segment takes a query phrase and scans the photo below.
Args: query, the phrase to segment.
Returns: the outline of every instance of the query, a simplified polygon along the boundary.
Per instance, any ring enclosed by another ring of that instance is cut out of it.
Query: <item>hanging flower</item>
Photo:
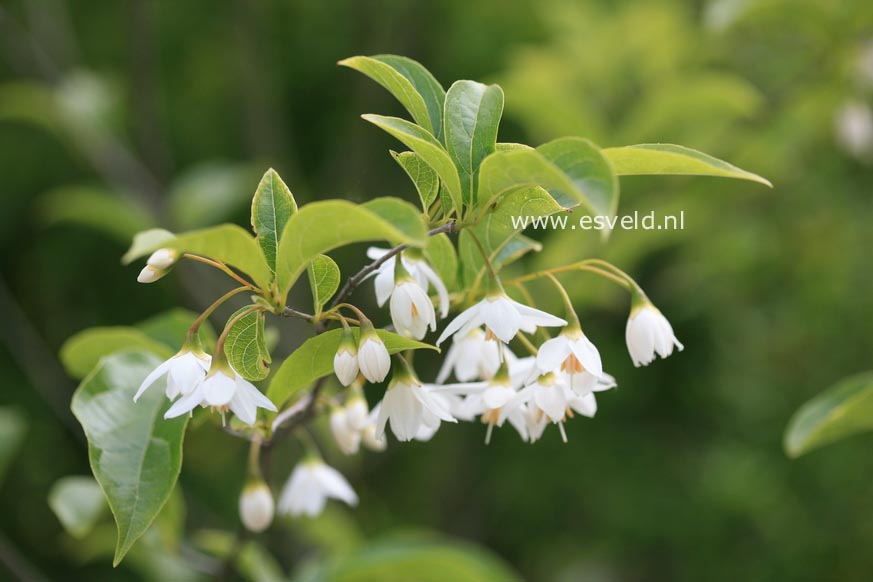
[[[490,332],[504,343],[510,342],[520,329],[530,333],[538,327],[550,327],[566,325],[566,321],[548,313],[524,305],[511,299],[502,292],[498,292],[487,297],[458,315],[445,329],[437,341],[437,345],[441,344],[447,338],[455,334],[466,335],[471,329],[485,325],[486,333]]]
[[[162,363],[149,374],[142,383],[133,398],[134,402],[138,401],[142,394],[162,376],[167,375],[165,394],[171,400],[175,400],[178,396],[190,394],[205,377],[211,361],[211,357],[200,349],[186,344],[177,354]]]
[[[496,341],[487,339],[484,331],[479,327],[473,327],[465,334],[456,334],[443,362],[436,379],[436,384],[443,384],[453,371],[456,379],[460,382],[467,382],[477,379],[487,380],[491,378],[499,367],[500,363],[499,349]]]
[[[450,305],[447,288],[442,280],[423,258],[414,256],[413,251],[406,251],[400,254],[402,266],[422,289],[427,292],[430,286],[434,288],[439,299],[440,313],[441,318],[447,317]],[[384,306],[395,289],[396,256],[388,258],[375,272],[375,287],[377,302],[380,307]],[[367,252],[368,257],[375,260],[383,256],[391,250],[374,247],[370,247]]]
[[[390,299],[390,312],[395,329],[402,335],[420,340],[425,336],[428,327],[434,332],[436,328],[436,317],[433,305],[426,293],[413,279],[406,279],[398,282]]]
[[[168,273],[170,268],[178,261],[178,252],[171,249],[159,249],[150,256],[145,267],[141,271],[136,280],[141,283],[152,283],[160,279]]]
[[[279,499],[278,508],[280,513],[295,516],[306,515],[312,517],[320,514],[329,498],[337,499],[351,506],[357,505],[358,500],[357,495],[343,475],[323,462],[320,458],[310,457],[297,465],[294,469],[282,491]]]
[[[546,373],[560,370],[569,374],[580,374],[587,371],[596,378],[603,374],[601,358],[598,350],[577,326],[570,326],[562,331],[558,336],[543,343],[540,347],[537,354],[537,366],[541,372]]]
[[[450,422],[457,422],[442,401],[432,395],[430,389],[422,385],[412,372],[404,366],[396,370],[380,405],[376,425],[376,437],[381,439],[384,435],[386,424],[390,423],[391,430],[399,441],[409,441],[415,438],[425,421],[434,424],[435,419]]]
[[[361,333],[358,348],[358,362],[361,372],[368,381],[375,383],[382,382],[388,374],[391,365],[390,356],[387,349],[369,321],[364,321],[361,325]]]
[[[254,478],[244,488],[239,501],[239,512],[241,521],[247,530],[257,533],[265,531],[272,522],[274,514],[274,500],[270,489],[262,479]]]
[[[346,327],[334,358],[334,370],[337,377],[343,386],[349,386],[357,377],[359,372],[358,349],[351,329]]]
[[[634,302],[626,327],[626,341],[629,353],[636,367],[647,365],[653,361],[656,353],[663,359],[673,354],[674,347],[681,351],[685,348],[676,337],[669,322],[657,308],[647,300],[643,299]]]
[[[164,415],[165,419],[174,418],[190,412],[198,406],[208,406],[224,415],[229,410],[243,422],[251,426],[255,424],[257,417],[257,408],[263,408],[277,413],[277,407],[252,384],[234,371],[226,361],[220,362],[215,358],[206,376],[191,393],[178,399]]]
[[[329,426],[332,434],[337,445],[344,454],[349,455],[356,454],[359,449],[361,441],[361,431],[355,428],[350,425],[347,412],[345,409],[337,407],[332,410],[329,417]]]

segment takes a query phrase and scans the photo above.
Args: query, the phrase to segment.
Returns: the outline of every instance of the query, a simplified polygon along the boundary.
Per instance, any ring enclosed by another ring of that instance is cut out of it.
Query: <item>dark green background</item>
[[[403,114],[387,93],[361,75],[334,64],[348,55],[393,52],[421,60],[446,87],[457,77],[502,83],[508,107],[499,140],[538,143],[565,134],[586,135],[604,147],[662,140],[700,149],[770,178],[776,187],[704,178],[623,178],[620,211],[685,212],[685,232],[617,232],[605,247],[594,233],[556,233],[543,238],[547,249],[518,268],[538,268],[589,256],[608,257],[636,277],[673,324],[687,350],[642,370],[634,369],[622,343],[628,300],[616,290],[579,274],[567,278],[584,325],[620,388],[602,395],[596,419],[569,422],[567,446],[552,428],[536,446],[524,445],[506,428],[486,448],[479,424],[445,427],[431,443],[393,444],[385,454],[332,459],[361,494],[359,509],[333,512],[323,535],[335,545],[355,528],[372,537],[400,528],[430,529],[485,545],[533,580],[868,580],[873,570],[873,464],[866,436],[790,461],[782,454],[781,435],[793,409],[840,377],[873,367],[873,207],[871,159],[852,157],[837,146],[833,119],[851,99],[873,105],[873,81],[860,79],[854,63],[873,33],[873,8],[866,2],[763,1],[582,3],[532,0],[188,2],[30,0],[0,3],[0,371],[3,403],[24,412],[29,427],[0,490],[0,555],[19,556],[53,578],[118,579],[142,575],[127,565],[113,572],[105,558],[84,564],[44,501],[59,476],[88,473],[86,447],[67,406],[74,387],[55,356],[66,337],[88,326],[133,323],[173,306],[203,309],[227,284],[187,264],[154,286],[135,283],[138,266],[119,266],[129,230],[156,224],[176,230],[230,220],[246,225],[249,200],[261,172],[273,165],[301,203],[332,196],[360,200],[388,194],[414,200],[414,190],[386,151],[399,145],[358,118],[363,113]],[[233,438],[204,426],[189,433],[182,479],[191,531],[200,527],[234,529],[245,451]],[[52,189],[86,186],[149,209],[131,217],[114,213],[97,228],[58,219],[63,197]],[[304,527],[291,524],[273,529],[264,539],[286,568],[318,553]],[[67,97],[79,112],[72,127],[46,127],[47,105],[9,90],[23,82]],[[283,356],[308,333],[295,322],[277,321],[283,337],[274,357]],[[277,455],[270,481],[280,487],[297,453],[292,445]],[[335,254],[346,275],[363,262],[362,246]],[[734,9],[733,21],[718,27],[712,15]],[[296,305],[308,308],[308,293],[303,286],[292,295]],[[355,297],[372,309],[369,285]]]

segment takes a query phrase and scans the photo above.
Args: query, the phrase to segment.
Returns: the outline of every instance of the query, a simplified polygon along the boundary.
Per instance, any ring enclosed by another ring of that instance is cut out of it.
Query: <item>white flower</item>
[[[427,294],[415,281],[408,279],[397,284],[390,298],[390,312],[394,326],[400,334],[421,340],[426,333],[428,327],[434,332],[436,328],[436,317],[433,305]]]
[[[425,293],[432,284],[439,298],[440,314],[442,318],[448,316],[449,306],[449,296],[445,285],[438,275],[423,259],[411,258],[406,254],[402,254],[402,265]],[[382,307],[395,290],[395,267],[396,257],[391,257],[382,264],[375,272],[375,287],[378,306]],[[390,250],[374,247],[370,247],[367,252],[368,257],[375,260],[384,256]]]
[[[255,480],[246,485],[239,500],[239,512],[241,521],[247,530],[257,533],[266,530],[272,522],[274,514],[274,500],[269,488],[262,480]]]
[[[528,436],[524,415],[526,398],[522,398],[511,383],[506,361],[503,366],[489,382],[483,382],[453,385],[467,394],[460,417],[471,417],[479,415],[481,422],[488,425],[485,442],[489,444],[492,431],[494,426],[501,427],[507,419],[525,441]]]
[[[361,342],[358,347],[358,362],[361,372],[368,381],[376,383],[382,382],[388,374],[391,365],[389,353],[383,342],[374,331],[361,330]]]
[[[137,277],[137,281],[140,283],[153,283],[160,279],[167,274],[167,271],[153,267],[154,266],[147,265],[142,269]]]
[[[456,334],[444,360],[436,379],[436,384],[443,384],[453,371],[456,379],[460,382],[468,382],[476,379],[489,380],[499,368],[500,362],[499,348],[496,341],[486,339],[486,334],[478,327],[474,327],[464,335]]]
[[[190,394],[205,377],[211,361],[211,357],[201,351],[184,348],[181,351],[155,368],[144,380],[133,398],[135,403],[144,392],[162,376],[167,375],[166,388],[165,394],[171,401],[180,395]]]
[[[384,451],[387,447],[387,440],[384,435],[380,438],[376,438],[376,429],[375,424],[371,424],[364,429],[361,434],[363,443],[366,448],[372,451],[379,452]]]
[[[536,407],[543,412],[550,422],[556,423],[560,421],[564,418],[568,404],[568,397],[573,394],[572,391],[567,390],[564,384],[553,374],[547,374],[540,377],[532,387],[532,400]]]
[[[321,459],[313,458],[299,463],[294,469],[280,496],[278,507],[280,513],[293,516],[306,515],[313,517],[321,513],[328,498],[332,498],[340,500],[351,506],[357,505],[358,500],[357,496],[348,482],[338,471],[327,465]]]
[[[464,335],[471,329],[483,325],[498,338],[505,343],[510,342],[520,329],[532,333],[538,326],[549,327],[566,325],[567,321],[542,311],[526,306],[511,299],[503,293],[487,297],[458,315],[445,329],[437,341],[438,345],[448,337],[459,332]]]
[[[151,254],[147,261],[147,265],[160,270],[165,270],[174,265],[178,259],[178,252],[172,249],[160,249]]]
[[[346,402],[345,409],[348,425],[356,430],[360,431],[364,430],[367,426],[374,424],[375,418],[370,412],[366,401],[360,393],[352,395]]]
[[[227,370],[219,368],[210,371],[204,380],[198,384],[192,392],[176,401],[164,415],[165,419],[175,418],[191,411],[199,405],[208,406],[223,413],[230,409],[241,421],[251,426],[256,422],[258,407],[277,412],[276,406],[252,384],[228,367]]]
[[[357,378],[359,371],[359,363],[357,353],[357,348],[350,330],[345,329],[334,359],[334,370],[337,377],[343,386],[348,386]]]
[[[629,352],[635,366],[647,365],[653,361],[656,353],[664,359],[672,354],[675,346],[680,352],[685,348],[677,339],[669,322],[657,308],[647,301],[644,305],[635,307],[631,313],[626,326],[626,341]]]
[[[379,411],[376,423],[376,437],[382,439],[385,432],[386,423],[390,422],[390,426],[397,439],[401,441],[409,441],[416,437],[419,431],[426,420],[432,425],[436,419],[448,422],[456,422],[442,401],[431,394],[430,389],[423,386],[413,378],[407,376],[400,379],[395,378],[387,390],[379,407]]]
[[[540,347],[537,354],[537,366],[541,372],[546,373],[560,370],[570,374],[580,374],[586,371],[595,377],[599,377],[603,374],[601,358],[597,349],[591,341],[578,329],[573,330],[565,329],[561,334],[543,343]]]
[[[349,455],[356,454],[359,449],[361,441],[361,436],[360,431],[350,426],[346,410],[342,408],[336,408],[330,413],[329,420],[329,424],[331,432],[337,445],[344,454]]]

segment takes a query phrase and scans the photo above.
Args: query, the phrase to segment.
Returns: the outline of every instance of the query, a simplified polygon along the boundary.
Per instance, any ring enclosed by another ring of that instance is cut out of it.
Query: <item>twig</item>
[[[345,300],[367,276],[373,272],[390,259],[409,247],[405,244],[401,244],[393,248],[385,254],[364,267],[357,273],[349,278],[330,304],[328,311],[334,308]],[[453,220],[441,226],[430,230],[428,236],[433,236],[443,233],[451,233],[457,230],[457,222]]]

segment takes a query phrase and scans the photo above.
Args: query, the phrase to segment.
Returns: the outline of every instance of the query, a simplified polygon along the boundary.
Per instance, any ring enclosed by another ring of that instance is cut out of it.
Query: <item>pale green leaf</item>
[[[403,169],[412,181],[415,186],[422,204],[422,209],[426,212],[436,199],[438,195],[440,187],[439,177],[436,173],[419,155],[414,152],[403,152],[399,153],[391,151],[391,155]]]
[[[132,399],[141,382],[161,362],[158,357],[143,351],[127,351],[105,357],[90,375],[83,380],[73,396],[71,409],[83,428],[88,441],[91,468],[107,499],[118,528],[118,537],[113,564],[117,565],[135,542],[148,528],[171,494],[179,474],[182,460],[182,442],[188,419],[188,415],[165,421],[163,415],[170,405],[164,394],[161,379],[135,403]]]
[[[267,393],[268,398],[276,403],[283,403],[309,386],[319,378],[333,373],[333,360],[343,335],[343,329],[336,329],[315,336],[307,340],[284,361],[271,380]],[[391,354],[406,350],[424,348],[440,351],[432,345],[406,338],[394,333],[382,330],[375,330]],[[359,328],[353,328],[356,340],[359,336]]]
[[[405,77],[402,73],[389,64],[375,57],[357,56],[342,60],[337,64],[354,69],[368,76],[390,92],[409,112],[416,123],[431,133],[435,133],[424,98],[417,90],[410,80]]]
[[[580,204],[592,215],[613,216],[618,200],[618,184],[609,164],[597,146],[581,138],[562,138],[545,144],[535,149],[512,148],[497,152],[487,157],[482,163],[479,179],[479,204],[481,216],[506,192],[523,187],[539,186],[548,191],[556,201],[568,208]]]
[[[276,273],[276,278],[281,300],[286,297],[291,287],[314,257],[344,245],[365,241],[386,240],[394,244],[407,244],[420,247],[427,243],[426,228],[419,211],[409,204],[397,199],[378,199],[364,205],[357,205],[343,200],[328,200],[305,205],[288,222],[281,238]]]
[[[867,372],[844,379],[809,401],[796,411],[789,423],[784,436],[784,446],[788,456],[797,457],[814,449],[858,433],[873,430],[873,372]]]
[[[248,274],[256,284],[262,288],[269,288],[272,273],[260,248],[254,237],[237,225],[227,224],[167,237],[168,232],[160,229],[149,230],[137,235],[130,250],[125,254],[122,260],[123,264],[128,264],[161,248],[175,249],[181,253],[190,253],[207,257],[224,263]]]
[[[100,486],[92,476],[67,476],[56,481],[48,493],[48,504],[68,534],[77,539],[82,539],[90,532],[107,507],[106,501]]]
[[[310,263],[307,269],[311,293],[313,297],[313,306],[316,317],[320,315],[324,307],[337,290],[339,286],[341,278],[340,270],[335,261],[326,255],[317,255]]]
[[[439,141],[430,133],[418,126],[404,119],[367,114],[361,117],[379,127],[396,138],[420,156],[439,176],[451,197],[454,206],[459,212],[462,207],[462,190],[458,171],[450,156]]]
[[[495,151],[496,138],[504,104],[503,90],[497,85],[486,85],[472,81],[462,80],[454,83],[447,92],[444,115],[446,149],[457,167],[461,184],[462,197],[465,203],[475,205],[477,192],[476,184],[479,166],[484,158]]]
[[[537,248],[537,244],[526,244],[526,239],[516,242],[508,252],[503,252],[507,245],[516,240],[515,236],[521,229],[519,225],[527,218],[537,218],[546,216],[564,210],[545,189],[538,187],[512,190],[501,198],[492,212],[487,213],[479,224],[469,230],[473,232],[462,231],[459,237],[459,249],[463,271],[463,278],[465,285],[472,286],[486,266],[480,250],[473,240],[472,235],[476,236],[486,251],[493,265],[497,267],[524,253]],[[519,221],[518,226],[514,221]]]
[[[617,175],[657,175],[662,174],[716,176],[754,181],[772,187],[771,183],[765,178],[738,168],[726,162],[698,151],[681,146],[669,144],[640,144],[636,145],[603,149],[603,153],[610,161]]]
[[[150,337],[142,331],[132,327],[122,326],[98,327],[90,328],[78,333],[67,340],[62,347],[60,353],[60,359],[66,371],[71,377],[79,379],[83,378],[90,373],[104,356],[123,350],[137,349],[152,353],[166,359],[172,356],[176,352],[166,345]]]
[[[188,330],[200,314],[181,308],[174,308],[156,315],[136,324],[136,328],[155,340],[159,341],[172,349],[174,353],[180,349]],[[199,339],[208,352],[214,346],[216,339],[216,333],[208,320],[200,325],[198,332]]]
[[[236,372],[250,381],[256,381],[268,377],[271,357],[266,345],[264,330],[265,317],[263,311],[255,311],[239,318],[230,329],[225,340],[224,349],[228,361]],[[251,310],[251,306],[246,306],[241,308],[230,317],[228,322],[247,310]]]
[[[447,540],[434,539],[430,536],[418,536],[405,539],[384,540],[371,543],[359,550],[322,565],[309,580],[313,582],[347,582],[369,580],[414,580],[418,582],[504,582],[521,581],[521,577],[499,558],[472,544]]]
[[[271,271],[275,271],[276,260],[278,251],[279,238],[292,214],[297,211],[296,202],[290,190],[276,171],[271,168],[262,177],[252,201],[251,216],[251,224]]]

